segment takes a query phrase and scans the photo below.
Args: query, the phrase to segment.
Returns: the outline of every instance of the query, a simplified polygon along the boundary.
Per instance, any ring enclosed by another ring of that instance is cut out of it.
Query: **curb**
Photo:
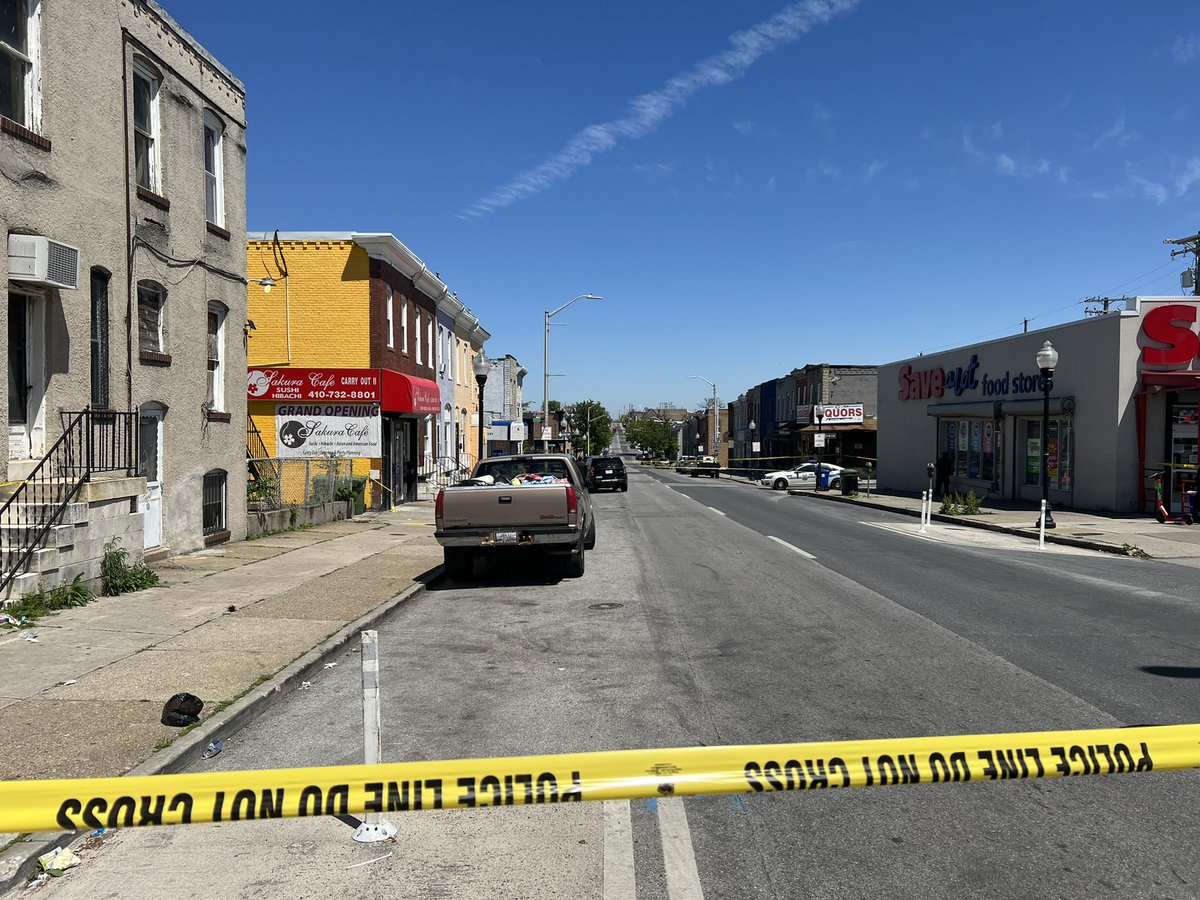
[[[340,653],[358,638],[361,631],[370,629],[395,610],[425,591],[427,584],[441,574],[444,566],[438,565],[416,576],[414,585],[347,625],[276,673],[269,680],[251,689],[219,713],[209,718],[162,750],[154,752],[146,759],[118,777],[175,774],[200,756],[204,747],[218,735],[224,739],[234,735],[300,686],[310,675],[322,670],[327,659]],[[0,896],[20,886],[35,869],[38,857],[58,847],[67,845],[86,836],[78,832],[42,832],[19,838],[0,853]]]
[[[789,490],[788,495],[795,496],[815,497],[820,500],[849,504],[907,515],[911,517],[920,517],[920,512],[906,507],[889,505],[868,500],[862,500],[825,493]],[[1013,535],[1034,540],[1038,540],[1038,534],[1009,526],[999,525],[983,521],[976,521],[969,517],[951,516],[938,513],[930,515],[932,520]],[[1131,558],[1123,548],[1112,544],[1056,535],[1047,530],[1045,537],[1046,543],[1054,543],[1116,555],[1126,558]]]

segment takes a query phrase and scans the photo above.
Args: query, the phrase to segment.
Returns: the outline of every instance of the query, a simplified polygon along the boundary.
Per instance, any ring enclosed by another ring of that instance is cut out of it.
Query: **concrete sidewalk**
[[[1046,542],[1137,557],[1145,554],[1152,559],[1200,569],[1200,526],[1159,524],[1153,517],[1057,510],[1052,513],[1058,527],[1046,532]],[[941,500],[934,500],[932,521],[991,530],[1019,536],[1036,543],[1038,539],[1038,509],[1032,504],[985,499],[979,515],[944,515],[939,512]],[[866,506],[903,513],[919,518],[921,501],[919,496],[875,492],[844,496],[836,492],[818,492],[792,489],[788,494],[804,498]]]
[[[94,777],[168,772],[200,753],[207,742],[248,722],[285,687],[300,687],[303,679],[318,679],[323,661],[392,608],[417,593],[443,557],[433,535],[433,502],[421,501],[402,509],[216,547],[154,564],[162,584],[137,593],[105,598],[39,620],[31,629],[0,631],[0,775],[4,780]],[[184,690],[205,700],[201,724],[186,732],[159,722],[165,700]],[[0,855],[0,894],[17,874],[54,836],[40,835],[22,839]],[[0,834],[0,850],[17,836]]]

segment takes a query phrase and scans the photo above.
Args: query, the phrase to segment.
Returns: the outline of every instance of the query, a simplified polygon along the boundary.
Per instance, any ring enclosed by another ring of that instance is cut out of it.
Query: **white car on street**
[[[759,480],[760,485],[777,490],[804,487],[813,488],[816,477],[817,463],[806,463],[789,470],[783,470],[764,474]],[[840,477],[843,467],[827,463],[820,463],[821,469],[829,475],[829,489],[834,490],[840,488]]]

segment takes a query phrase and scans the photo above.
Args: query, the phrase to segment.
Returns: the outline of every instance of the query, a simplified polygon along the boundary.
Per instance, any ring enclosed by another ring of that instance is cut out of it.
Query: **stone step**
[[[0,525],[19,525],[44,522],[58,510],[59,504],[49,503],[14,503],[5,510]],[[61,524],[77,524],[88,521],[88,503],[72,502],[67,504],[58,521]]]
[[[31,540],[41,526],[35,523],[28,524],[0,524],[0,548],[22,542]],[[55,547],[70,546],[74,541],[77,525],[60,523],[51,527],[43,537],[41,542],[42,546]]]
[[[38,591],[41,574],[34,572],[18,574],[0,595],[0,609],[18,600],[24,595]]]

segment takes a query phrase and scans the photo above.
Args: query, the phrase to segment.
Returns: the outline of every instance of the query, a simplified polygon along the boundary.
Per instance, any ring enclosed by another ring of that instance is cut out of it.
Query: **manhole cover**
[[[610,610],[623,607],[623,604],[618,602],[604,602],[589,605],[588,609],[597,610]]]

